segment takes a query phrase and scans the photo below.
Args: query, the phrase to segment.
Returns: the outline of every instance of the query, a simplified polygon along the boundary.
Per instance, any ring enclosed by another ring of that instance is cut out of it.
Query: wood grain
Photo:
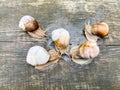
[[[3,90],[120,90],[120,29],[119,31],[120,25],[120,1],[118,0],[76,0],[78,1],[70,0],[8,0],[2,0],[0,3],[0,61],[0,89]],[[86,41],[83,31],[84,29],[84,24],[88,21],[86,20],[91,20],[91,24],[103,21],[107,23],[110,27],[110,32],[108,36],[98,41],[98,44],[100,48],[100,52],[99,56],[95,58],[91,64],[85,66],[81,66],[73,62],[67,62],[62,59],[55,65],[50,66],[40,71],[31,66],[26,63],[26,58],[27,52],[29,48],[35,45],[39,45],[45,47],[47,43],[50,38],[51,33],[54,29],[61,28],[61,27],[67,29],[70,33],[71,36],[70,47],[81,44]],[[20,18],[24,15],[30,15],[35,17],[38,21],[40,26],[43,30],[47,30],[47,37],[40,39],[31,38],[28,34],[20,29],[18,25]]]

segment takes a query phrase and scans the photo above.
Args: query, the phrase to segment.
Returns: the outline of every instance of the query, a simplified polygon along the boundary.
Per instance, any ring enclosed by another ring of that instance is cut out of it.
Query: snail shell
[[[26,15],[24,16],[20,19],[19,26],[21,29],[28,31],[31,31],[29,32],[37,30],[39,28],[39,24],[38,23],[32,16]]]
[[[68,46],[70,41],[70,35],[68,31],[62,28],[61,28],[54,30],[52,33],[52,40],[54,41],[57,52],[58,51],[62,54],[67,53]]]
[[[31,36],[35,38],[43,38],[45,35],[46,31],[42,30],[39,26],[38,22],[32,17],[32,16],[26,15],[22,17],[19,23],[19,27],[24,30],[28,32],[27,33]]]
[[[78,51],[79,56],[83,58],[96,58],[94,57],[98,56],[99,52],[100,52],[99,47],[98,47],[96,42],[86,41],[86,42],[79,46]]]
[[[96,43],[97,42],[86,41],[86,42],[79,46],[75,46],[71,48],[70,52],[70,56],[71,56],[73,61],[76,63],[83,65],[84,64],[88,64],[92,62],[92,58],[96,58],[94,57],[98,56],[99,52],[99,48]]]
[[[50,57],[49,53],[42,47],[40,46],[34,46],[30,48],[27,55],[27,60],[26,58],[27,63],[33,66],[40,65],[44,64],[48,62]]]
[[[85,35],[87,39],[87,40],[95,42],[100,38],[102,38],[106,36],[107,34],[108,36],[109,30],[109,26],[105,23],[104,22],[95,24],[91,26],[88,21],[88,24],[85,25]]]
[[[107,23],[103,22],[102,23],[98,23],[93,25],[92,28],[92,32],[95,36],[96,35],[100,37],[106,37],[104,36],[108,35],[109,31],[109,27]]]

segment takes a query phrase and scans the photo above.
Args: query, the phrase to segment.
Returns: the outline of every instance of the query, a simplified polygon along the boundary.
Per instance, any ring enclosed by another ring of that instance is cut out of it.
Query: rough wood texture
[[[120,5],[120,0],[1,0],[0,3],[0,42],[0,90],[120,90],[120,34],[120,9],[119,11]],[[29,48],[35,45],[40,45],[46,48],[46,44],[48,41],[52,30],[61,27],[67,29],[70,33],[71,37],[70,47],[83,43],[86,39],[83,34],[84,25],[87,20],[91,20],[91,24],[102,21],[108,23],[110,27],[110,31],[109,35],[102,40],[99,40],[98,43],[100,47],[100,55],[94,59],[94,61],[90,64],[85,66],[81,66],[72,62],[68,63],[62,60],[56,65],[50,67],[43,71],[36,70],[31,66],[26,63],[26,58],[27,52]],[[19,21],[22,16],[27,14],[27,15],[31,15],[37,19],[43,29],[49,31],[47,32],[48,36],[43,39],[36,39],[32,38],[25,32],[21,30],[18,26]]]

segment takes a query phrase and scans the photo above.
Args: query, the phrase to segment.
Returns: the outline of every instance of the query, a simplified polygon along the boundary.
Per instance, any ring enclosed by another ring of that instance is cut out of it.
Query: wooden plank
[[[101,51],[98,57],[96,57],[92,63],[86,66],[81,66],[72,62],[68,63],[67,64],[64,60],[60,60],[60,62],[54,67],[43,72],[44,71],[40,71],[33,69],[35,68],[27,64],[25,60],[26,58],[27,50],[30,45],[31,47],[33,43],[29,42],[23,43],[16,43],[16,44],[9,42],[5,42],[2,44],[0,44],[1,49],[0,54],[1,59],[0,60],[0,64],[1,68],[0,73],[0,88],[4,89],[4,88],[17,90],[24,89],[22,90],[28,89],[32,90],[34,88],[39,89],[37,88],[42,88],[42,90],[51,88],[51,90],[58,89],[70,89],[68,90],[83,89],[89,90],[96,89],[100,90],[102,89],[106,89],[119,90],[120,80],[119,81],[120,72],[119,74],[120,67],[119,62],[120,64],[119,58],[120,60],[119,52],[120,54],[120,46],[100,46],[100,49]],[[5,48],[2,47],[4,44]]]
[[[47,38],[37,39],[38,38],[33,38],[26,33],[27,32],[21,31],[13,31],[9,32],[10,31],[6,32],[1,32],[0,35],[0,39],[1,37],[0,42],[33,42],[31,41],[35,42],[33,41],[38,41],[42,43],[44,43],[45,42]]]
[[[78,33],[83,34],[84,23],[86,18],[89,17],[93,17],[91,18],[95,19],[95,14],[94,16],[95,10],[95,9],[100,5],[96,3],[99,1],[88,1],[85,5],[84,1],[80,2],[78,1],[82,6],[86,5],[87,7],[90,6],[89,10],[90,9],[93,9],[93,13],[92,10],[88,11],[87,11],[85,7],[83,11],[81,7],[80,10],[74,12],[76,14],[68,12],[66,8],[66,12],[63,12],[63,10],[61,10],[61,6],[59,9],[57,6],[58,2],[55,2],[57,3],[53,5],[52,2],[47,3],[48,2],[44,1],[42,2],[44,3],[41,8],[41,5],[36,8],[37,7],[31,4],[33,3],[37,3],[36,1],[34,2],[28,1],[32,3],[30,4],[25,4],[25,7],[24,4],[25,2],[23,1],[22,3],[18,1],[20,4],[18,5],[15,1],[13,2],[14,3],[7,2],[11,4],[3,3],[0,7],[5,9],[1,9],[0,12],[1,19],[0,26],[1,30],[0,31],[0,41],[17,41],[15,40],[24,41],[31,41],[31,38],[19,28],[18,25],[20,18],[24,15],[29,14],[35,17],[45,30],[52,29],[52,30],[58,28],[62,27],[69,30],[70,32],[73,31],[78,31]],[[105,10],[102,16],[100,17],[100,21],[104,21],[108,23],[110,27],[110,32],[109,37],[106,38],[104,42],[104,45],[120,45],[120,34],[119,27],[120,29],[119,22],[120,22],[119,15],[120,14],[119,9],[119,5],[117,1],[111,2],[108,1],[107,5],[106,3],[105,5],[106,1],[102,1],[105,2],[103,5],[105,8]],[[49,6],[49,7],[54,10],[48,12],[48,7]],[[117,9],[115,9],[111,8],[111,5]],[[118,13],[116,15],[112,14],[114,13]],[[47,7],[44,6],[46,6],[45,4],[49,5]],[[16,6],[17,5],[20,7],[16,8]],[[92,15],[90,14],[92,11]],[[33,39],[32,39],[33,41],[35,40]],[[40,3],[39,0],[38,2]],[[55,9],[52,8],[57,8]],[[55,12],[58,11],[57,13]],[[62,13],[63,15],[60,14]],[[12,6],[13,3],[13,7]],[[100,12],[99,10],[98,12]],[[89,4],[90,3],[92,4]],[[40,11],[42,12],[39,12]],[[57,15],[54,15],[55,14]],[[94,23],[94,20],[93,21]]]
[[[120,59],[120,30],[119,32],[120,24],[120,1],[116,0],[80,0],[76,1],[70,0],[53,0],[55,1],[49,0],[24,0],[20,1],[16,0],[4,0],[0,2],[0,40],[0,89],[5,90],[43,90],[120,90]],[[44,47],[46,46],[48,41],[50,38],[52,30],[59,28],[63,28],[67,29],[70,33],[71,37],[70,46],[78,45],[83,43],[86,40],[83,34],[84,24],[87,18],[91,19],[92,23],[98,22],[100,21],[104,21],[108,23],[110,27],[110,31],[109,36],[105,37],[103,40],[99,40],[98,43],[100,47],[100,52],[99,56],[95,58],[91,64],[85,66],[81,66],[72,62],[68,63],[61,59],[57,65],[49,67],[51,69],[47,69],[44,71],[35,70],[34,68],[26,63],[26,58],[27,52],[29,48],[35,45],[40,45]],[[18,26],[19,21],[22,16],[27,14],[34,16],[42,26],[44,30],[49,30],[47,34],[48,34],[48,38],[39,39],[31,38],[27,33],[22,31]],[[104,14],[100,9],[96,10],[100,5],[103,5],[105,8]]]

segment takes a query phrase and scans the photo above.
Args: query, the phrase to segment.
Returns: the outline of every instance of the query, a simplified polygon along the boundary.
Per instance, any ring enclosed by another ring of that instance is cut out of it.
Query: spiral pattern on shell
[[[103,37],[107,35],[108,35],[109,31],[109,27],[106,23],[102,22],[103,23],[98,23],[93,25],[92,28],[92,32],[95,36],[96,35],[100,37]]]
[[[78,51],[78,55],[83,58],[96,58],[94,57],[98,56],[99,52],[100,52],[99,47],[98,47],[96,42],[86,41],[86,42],[79,46]]]
[[[37,30],[39,28],[39,24],[38,23],[32,16],[26,15],[24,16],[20,19],[19,26],[21,29],[32,32],[33,31]]]

